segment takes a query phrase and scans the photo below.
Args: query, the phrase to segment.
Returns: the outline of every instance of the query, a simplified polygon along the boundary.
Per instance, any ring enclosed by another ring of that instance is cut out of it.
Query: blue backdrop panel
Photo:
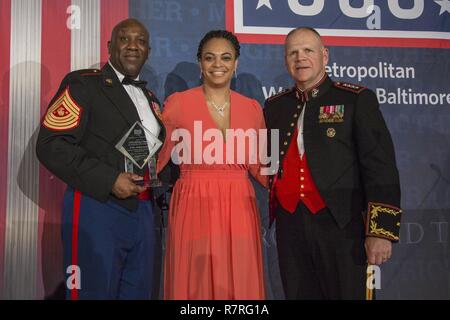
[[[450,200],[450,92],[449,88],[450,60],[450,49],[414,48],[355,47],[330,47],[331,52],[328,72],[336,80],[360,83],[376,91],[388,126],[393,136],[402,186],[402,207],[404,211],[402,222],[400,243],[394,246],[393,258],[382,267],[382,288],[377,294],[382,299],[450,299],[450,255],[449,242]],[[149,1],[130,0],[130,16],[141,20],[150,29],[152,50],[150,59],[144,68],[143,76],[161,100],[176,91],[181,91],[200,84],[196,54],[199,41],[208,30],[225,28],[225,3],[221,0],[196,1],[190,0]],[[242,44],[237,80],[233,80],[233,87],[238,91],[257,100],[262,104],[268,95],[293,84],[285,70],[283,45]],[[273,12],[264,6],[255,11],[258,1],[244,1],[245,24],[262,25],[260,21],[267,21],[266,26],[294,27],[297,23],[318,28],[358,29],[367,28],[364,19],[352,19],[342,14],[335,1],[327,1],[321,15],[301,19],[287,11],[287,1],[272,1]],[[383,30],[429,31],[450,32],[450,13],[444,10],[440,15],[441,7],[435,1],[426,1],[423,13],[419,18],[408,22],[394,17],[384,1],[378,1],[385,24],[381,24]],[[265,194],[263,190],[257,188],[262,219],[267,287],[269,298],[282,299],[283,295],[279,275],[273,228],[269,231]],[[405,8],[412,7],[413,1],[398,1]],[[364,1],[353,1],[352,5],[361,6]],[[276,14],[277,10],[287,14],[281,18]],[[302,1],[309,5],[313,1]]]

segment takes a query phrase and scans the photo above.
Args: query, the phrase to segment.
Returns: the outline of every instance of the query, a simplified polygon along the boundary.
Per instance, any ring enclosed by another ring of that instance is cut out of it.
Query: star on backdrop
[[[271,5],[270,0],[258,0],[258,3],[256,9],[257,10],[263,6],[265,6],[269,8],[271,10],[272,10],[272,6]]]
[[[450,0],[434,0],[435,3],[439,4],[441,8],[440,9],[439,15],[441,15],[446,11],[448,13],[450,13]]]

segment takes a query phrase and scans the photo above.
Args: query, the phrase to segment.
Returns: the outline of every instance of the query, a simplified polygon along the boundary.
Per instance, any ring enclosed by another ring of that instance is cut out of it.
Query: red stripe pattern
[[[59,229],[53,226],[60,226],[62,202],[65,184],[40,165],[39,176],[39,224],[38,228],[39,238],[43,240],[38,242],[38,268],[42,268],[38,274],[42,274],[42,279],[38,275],[38,298],[42,297],[47,293],[53,292],[64,278],[63,271],[61,267],[62,255],[61,233]],[[71,0],[42,0],[41,76],[41,103],[40,107],[41,115],[45,114],[50,101],[57,91],[64,76],[70,71],[71,31],[67,26],[67,22],[70,17],[66,10],[71,4]]]
[[[3,190],[0,193],[0,293],[4,292],[3,291],[4,257],[5,239],[6,207],[7,174],[8,156],[9,104],[10,68],[10,47],[11,15],[9,14],[11,11],[11,0],[1,0],[0,5],[1,18],[0,21],[0,30],[2,30],[2,36],[0,36],[0,123],[0,190]]]
[[[128,0],[117,0],[113,1],[109,0],[101,0],[101,15],[100,19],[101,23],[100,27],[101,39],[100,45],[101,51],[101,65],[107,62],[109,56],[108,52],[107,43],[110,39],[112,29],[117,23],[124,19],[128,18],[129,11],[128,4]]]

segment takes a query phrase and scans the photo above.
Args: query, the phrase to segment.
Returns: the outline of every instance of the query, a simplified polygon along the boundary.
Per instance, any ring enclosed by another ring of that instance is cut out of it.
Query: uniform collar
[[[328,89],[332,84],[332,80],[327,76],[329,75],[325,74],[318,83],[304,91],[300,90],[296,85],[295,87],[295,91],[297,99],[298,99],[302,102],[307,102],[311,100],[315,99],[323,95]]]
[[[122,82],[125,77],[125,75],[124,75],[116,69],[113,65],[109,59],[108,62],[108,63],[113,70],[116,74],[120,82]],[[139,75],[134,79],[132,80],[135,80],[139,81]]]

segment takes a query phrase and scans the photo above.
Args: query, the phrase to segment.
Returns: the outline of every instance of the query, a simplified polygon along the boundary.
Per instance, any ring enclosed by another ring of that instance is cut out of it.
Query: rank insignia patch
[[[59,97],[50,107],[47,112],[43,121],[43,126],[49,129],[59,131],[63,130],[67,130],[75,128],[79,125],[81,112],[82,111],[81,107],[77,105],[70,95],[68,86]]]
[[[319,123],[340,123],[344,121],[344,105],[332,105],[328,106],[321,106],[320,108],[319,119]]]

